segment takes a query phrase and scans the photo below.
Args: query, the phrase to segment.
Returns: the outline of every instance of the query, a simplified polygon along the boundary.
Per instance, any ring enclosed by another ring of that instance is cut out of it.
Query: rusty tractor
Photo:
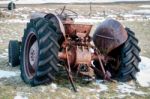
[[[88,36],[91,31],[92,25],[88,24],[80,24],[74,23],[73,17],[77,17],[77,13],[74,12],[65,8],[63,8],[60,13],[54,14],[51,13],[47,14],[34,14],[31,19],[24,31],[24,34],[21,42],[17,41],[18,40],[13,40],[9,42],[9,62],[13,67],[20,64],[21,76],[24,82],[33,86],[50,83],[56,79],[59,72],[59,70],[62,66],[65,70],[72,85],[74,90],[76,91],[76,86],[75,88],[74,82],[75,76],[92,78],[90,79],[100,78],[111,81],[115,80],[120,81],[128,81],[133,79],[136,80],[135,74],[139,71],[138,65],[141,60],[139,56],[140,50],[138,46],[138,41],[136,37],[135,38],[135,33],[128,28],[124,27],[121,23],[113,19],[106,19],[103,23],[99,24],[92,37]],[[66,14],[69,12],[70,14]]]

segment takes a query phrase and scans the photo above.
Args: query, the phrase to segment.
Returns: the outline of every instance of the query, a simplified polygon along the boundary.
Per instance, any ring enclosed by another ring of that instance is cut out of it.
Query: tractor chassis
[[[68,23],[64,25],[66,31],[65,32],[64,39],[65,39],[61,47],[63,49],[62,51],[58,53],[59,60],[62,60],[66,62],[65,69],[67,73],[69,80],[72,86],[74,91],[76,92],[77,91],[76,87],[74,83],[72,72],[76,72],[75,76],[76,75],[85,76],[89,77],[93,79],[94,75],[94,71],[96,71],[97,74],[101,76],[103,76],[104,80],[107,80],[112,81],[110,72],[105,70],[104,65],[105,64],[106,64],[108,60],[112,60],[112,58],[108,56],[101,54],[97,48],[90,44],[90,40],[89,33],[91,29],[92,25],[73,24]],[[97,61],[99,61],[100,65],[98,70],[92,63],[92,62],[96,60]],[[73,37],[78,37],[74,39],[76,40],[72,40]]]

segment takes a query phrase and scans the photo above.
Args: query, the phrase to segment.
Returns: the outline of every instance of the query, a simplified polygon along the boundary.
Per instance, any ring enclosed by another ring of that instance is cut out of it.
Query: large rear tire
[[[57,66],[58,62],[58,52],[60,47],[58,43],[58,36],[56,32],[56,28],[51,21],[49,21],[44,18],[38,18],[34,19],[31,19],[29,23],[27,24],[27,28],[25,29],[23,38],[21,54],[21,76],[24,82],[31,85],[32,86],[34,86],[42,84],[46,84],[51,82],[55,79],[55,75],[59,70]]]
[[[138,45],[138,40],[135,36],[135,33],[128,28],[126,28],[126,30],[128,34],[128,38],[127,40],[123,45],[121,49],[120,66],[119,70],[118,79],[119,81],[123,81],[123,82],[132,80],[132,79],[136,80],[136,76],[135,78],[136,73],[140,71],[138,67],[139,63],[141,60],[140,56],[139,55],[139,54],[141,50]]]
[[[109,61],[108,62],[105,67],[105,69],[109,71],[111,73],[111,77],[116,80],[124,82],[132,80],[136,80],[136,77],[135,76],[138,71],[139,73],[139,70],[138,65],[141,60],[139,56],[140,51],[141,51],[138,45],[138,40],[135,36],[135,33],[128,28],[125,28],[126,32],[127,30],[128,36],[128,37],[125,43],[124,43],[120,46],[109,53],[108,52],[108,56],[112,57],[114,59]],[[99,62],[95,61],[97,62],[94,63],[96,67],[100,65]],[[98,78],[100,77],[101,79],[101,76],[98,76]]]

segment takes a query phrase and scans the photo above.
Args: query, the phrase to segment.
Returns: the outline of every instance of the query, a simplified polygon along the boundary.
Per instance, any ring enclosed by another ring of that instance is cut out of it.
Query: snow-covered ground
[[[115,99],[116,97],[117,99],[124,98],[127,96],[132,96],[132,94],[140,96],[144,96],[148,94],[148,93],[143,91],[139,89],[137,89],[137,88],[133,82],[127,83],[125,83],[119,82],[115,84],[115,86],[114,90],[117,94],[109,98]],[[146,87],[150,88],[150,78],[148,74],[150,73],[150,59],[146,57],[141,56],[142,61],[141,62],[139,65],[140,71],[137,75],[137,79],[140,85]],[[100,93],[103,92],[107,92],[111,89],[109,89],[109,85],[106,84],[108,83],[104,83],[103,80],[95,80],[97,81],[92,83],[97,87],[90,87],[92,88],[86,87],[84,87],[84,90],[86,90],[86,92],[93,93],[98,97],[100,97]],[[1,78],[10,79],[12,77],[16,77],[17,75],[17,78],[20,74],[20,72],[18,71],[8,71],[0,70],[0,80]],[[44,93],[48,90],[47,87],[50,87],[50,91],[54,93],[58,91],[60,89],[60,85],[59,87],[56,83],[52,83],[48,86],[41,86],[40,88],[42,89],[39,91]],[[21,92],[16,92],[16,96],[14,96],[14,99],[29,99],[28,95],[23,91]],[[78,88],[78,92],[81,93],[83,89],[81,86],[76,87]],[[61,92],[61,94],[67,97],[68,95],[67,93],[63,92]],[[72,97],[74,97],[74,95],[69,96]],[[30,92],[29,94],[31,94]],[[98,99],[97,97],[96,99]]]
[[[3,58],[7,58],[8,56],[8,49],[5,49],[5,53],[4,51],[1,55],[0,53],[0,59]]]
[[[141,9],[137,10],[134,10],[133,13],[137,14],[150,15],[150,9]]]
[[[117,87],[117,90],[116,91],[124,94],[125,93],[129,94],[133,93],[138,95],[142,95],[147,94],[141,91],[137,91],[135,86],[132,86],[128,84],[124,83],[119,83]]]
[[[7,78],[15,76],[19,76],[19,72],[13,71],[8,71],[0,70],[0,78]]]
[[[0,21],[0,23],[25,23],[29,22],[29,19],[10,19],[8,20],[4,20]]]
[[[5,19],[0,20],[0,23],[26,23],[29,21],[30,15],[31,13],[36,12],[43,12],[44,10],[49,12],[55,10],[52,8],[35,8],[33,9],[29,7],[18,7],[18,8],[14,10],[15,18]],[[141,56],[142,60],[143,61],[139,64],[140,72],[136,75],[138,83],[143,87],[147,87],[150,88],[150,76],[147,74],[150,74],[150,59],[146,57]],[[119,94],[111,98],[113,99],[118,98],[123,98],[129,95],[135,94],[141,96],[148,94],[140,90],[137,90],[137,88],[135,85],[131,85],[128,83],[117,83],[116,86],[115,92],[116,92]],[[137,9],[135,9],[129,12],[124,13],[120,14],[124,19],[126,21],[138,21],[142,20],[143,22],[143,16],[145,16],[144,14],[149,14],[150,6],[150,5],[142,5]],[[74,20],[76,21],[74,22],[81,23],[89,23],[94,24],[102,21],[106,19],[102,16],[100,16],[101,14],[101,12],[97,13],[97,16],[86,17],[84,16],[80,16]],[[108,85],[104,83],[100,80],[96,80],[96,82],[94,82],[97,86],[97,88],[87,88],[87,92],[88,90],[90,93],[94,93],[98,96],[96,97],[101,97],[99,93],[104,92],[108,92],[109,90],[109,85]],[[4,79],[8,80],[14,77],[17,77],[22,81],[19,76],[20,76],[20,72],[18,71],[10,71],[6,69],[4,70],[0,70],[0,80],[4,78]],[[34,4],[41,3],[48,3],[46,2],[50,0],[19,0],[22,4],[26,4],[30,3]],[[19,90],[14,98],[15,99],[28,99],[28,96],[25,95],[24,92],[20,93]],[[54,83],[53,82],[50,86],[49,84],[51,92],[57,92],[60,88],[60,86]],[[0,55],[0,62],[1,60],[2,59],[7,59],[8,57],[8,49],[7,49],[1,54]],[[112,18],[117,19],[117,14],[111,13],[110,12],[107,16],[107,18]],[[41,87],[43,94],[46,90],[47,86]],[[117,1],[115,0],[97,0],[98,1],[100,2],[105,1],[105,2],[110,1]],[[4,43],[4,39],[0,37],[0,43]],[[92,0],[86,0],[87,2],[92,1],[92,2],[96,2],[96,0]],[[11,14],[9,11],[5,10],[2,10],[9,14],[10,15]],[[67,95],[69,95],[64,92],[61,93],[65,96]],[[150,20],[150,16],[146,15],[146,17],[148,17]],[[0,1],[0,4],[2,4],[2,1]],[[74,0],[78,2],[79,0]],[[80,1],[84,1],[82,0],[80,0]],[[54,1],[56,0],[51,0]],[[66,0],[61,0],[64,1]],[[17,82],[20,83],[22,82]],[[134,0],[136,1],[138,0]],[[81,91],[80,89],[79,91]],[[98,99],[100,98],[96,98]],[[5,71],[6,70],[8,71]]]
[[[140,72],[138,72],[136,76],[137,78],[137,80],[141,86],[146,87],[150,87],[150,75],[149,77],[150,71],[150,59],[146,57],[141,56],[142,61],[140,62],[139,66]],[[0,70],[0,78],[7,78],[13,76],[18,76],[19,72],[12,71],[8,71]],[[107,90],[107,87],[102,85],[99,86],[104,88],[103,89],[103,90]],[[52,83],[52,87],[55,89],[57,89],[57,86],[53,84]],[[96,83],[97,84],[102,82],[97,80]]]
[[[138,7],[145,8],[150,8],[150,5],[141,5]]]
[[[144,17],[141,15],[126,14],[121,16],[124,18],[122,19],[118,19],[118,17],[113,15],[112,16],[110,15],[107,17],[106,18],[102,17],[86,17],[82,16],[74,19],[74,22],[77,23],[85,23],[92,24],[96,24],[105,20],[108,18],[111,18],[122,21],[124,20],[127,21],[139,21],[150,20],[150,16],[145,16],[146,18],[145,20]],[[0,20],[0,23],[25,23],[29,22],[30,19],[26,17],[30,15],[25,14],[26,18],[21,18],[23,19],[18,18],[14,19]],[[1,40],[0,38],[0,42],[3,42]]]
[[[94,18],[90,17],[92,18],[77,18],[74,20],[76,24],[77,23],[91,23],[92,24],[101,22],[105,20],[105,18],[101,17]]]
[[[138,7],[130,11],[127,11],[123,13],[120,11],[121,12],[117,12],[120,14],[114,13],[106,13],[105,17],[104,15],[103,17],[103,12],[98,12],[97,10],[97,12],[92,14],[91,17],[90,17],[79,15],[78,18],[75,19],[75,22],[84,23],[97,23],[102,21],[106,19],[107,18],[111,18],[119,20],[132,21],[137,21],[150,20],[150,5],[146,5],[140,4],[142,5],[136,6]],[[6,20],[4,19],[0,20],[0,23],[25,23],[29,21],[30,15],[31,13],[38,12],[42,12],[46,13],[53,12],[56,10],[52,8],[38,8],[34,7],[36,8],[24,7],[19,7],[13,11],[13,14],[15,17],[14,19],[6,19]],[[20,0],[16,2],[28,2],[30,1],[30,3],[34,3],[36,1],[36,3],[46,2],[50,0],[33,0],[34,1],[27,0]],[[12,14],[12,12],[10,12],[6,10],[5,11],[4,9],[0,11],[3,13],[7,16],[11,16]],[[0,5],[2,2],[3,1],[0,1]],[[113,12],[116,12],[114,9]],[[94,0],[95,2],[97,1],[95,0]],[[72,1],[74,0],[70,0]],[[89,0],[85,0],[87,1]],[[1,43],[1,39],[0,41]]]
[[[18,92],[16,96],[15,95],[14,99],[30,99],[28,97],[23,94],[25,93]]]
[[[150,74],[149,76],[150,72],[150,59],[146,57],[141,56],[143,57],[141,57],[142,60],[140,64],[139,65],[140,72],[138,73],[137,74],[137,80],[141,86],[146,87],[150,87]]]

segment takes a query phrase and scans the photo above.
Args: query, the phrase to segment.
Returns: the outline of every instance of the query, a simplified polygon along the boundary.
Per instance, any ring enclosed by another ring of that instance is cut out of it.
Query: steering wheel
[[[69,9],[67,9],[64,7],[65,8],[56,9],[55,12],[58,16],[61,16],[66,18],[69,17],[74,18],[78,17],[78,14],[76,12]]]

